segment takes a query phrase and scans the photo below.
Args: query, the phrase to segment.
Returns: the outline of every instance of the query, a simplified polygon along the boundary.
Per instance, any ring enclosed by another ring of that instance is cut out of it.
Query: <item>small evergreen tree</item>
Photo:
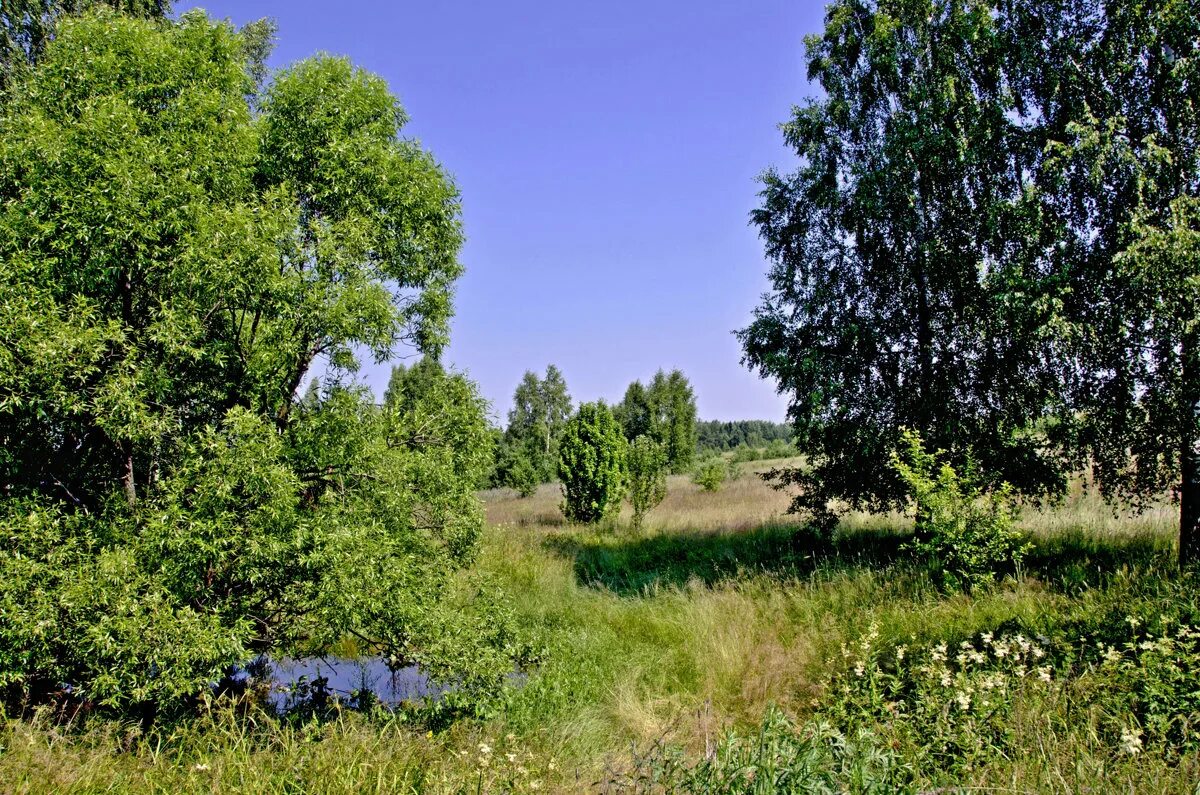
[[[633,509],[633,525],[635,530],[640,530],[646,513],[662,502],[666,495],[666,456],[662,446],[648,436],[643,435],[636,438],[629,447],[627,457],[629,500]]]
[[[599,522],[604,516],[619,508],[625,482],[626,444],[620,426],[603,400],[595,403],[581,404],[577,413],[565,426],[559,445],[558,473],[564,496],[563,511],[568,520],[588,524]]]

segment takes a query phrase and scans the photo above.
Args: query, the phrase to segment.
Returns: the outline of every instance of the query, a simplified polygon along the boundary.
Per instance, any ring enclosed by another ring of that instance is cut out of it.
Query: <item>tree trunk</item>
[[[1200,341],[1195,334],[1186,336],[1183,342],[1182,363],[1181,450],[1181,461],[1179,556],[1181,565],[1193,565],[1200,562]]]
[[[137,503],[137,492],[132,444],[127,441],[121,444],[123,459],[122,485],[129,507],[134,508]]]

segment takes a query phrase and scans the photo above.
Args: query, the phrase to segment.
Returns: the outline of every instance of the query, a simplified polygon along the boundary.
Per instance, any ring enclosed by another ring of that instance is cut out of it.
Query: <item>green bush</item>
[[[985,494],[973,474],[973,465],[962,475],[947,463],[939,463],[937,454],[927,452],[919,435],[907,430],[902,437],[901,449],[892,455],[892,465],[909,489],[917,508],[916,537],[909,547],[940,570],[937,575],[946,587],[968,589],[993,582],[997,573],[1018,566],[1031,547],[1015,527],[1016,509],[1011,491],[1006,485],[997,491]]]
[[[700,462],[693,472],[692,482],[706,492],[716,492],[725,481],[729,473],[729,469],[726,463],[720,458],[711,458]]]
[[[601,402],[581,404],[575,416],[568,421],[559,444],[558,473],[564,497],[561,509],[568,520],[588,524],[596,523],[619,508],[624,491],[626,472],[626,443],[620,426],[605,403]]]
[[[628,485],[629,497],[633,511],[633,525],[636,530],[640,530],[646,513],[661,502],[666,495],[667,456],[663,446],[648,436],[643,435],[637,437],[630,445],[628,451]]]

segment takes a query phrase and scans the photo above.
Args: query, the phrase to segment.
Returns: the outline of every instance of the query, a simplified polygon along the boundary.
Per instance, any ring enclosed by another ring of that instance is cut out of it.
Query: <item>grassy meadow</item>
[[[785,514],[789,497],[766,486],[756,473],[781,462],[756,462],[716,493],[703,493],[685,477],[672,477],[666,500],[651,513],[641,535],[628,532],[628,515],[599,529],[564,525],[553,484],[524,500],[503,489],[483,494],[489,522],[479,566],[506,591],[519,621],[542,649],[541,662],[490,721],[463,721],[437,733],[392,717],[344,712],[326,721],[277,722],[249,707],[218,705],[198,719],[144,734],[136,727],[80,719],[65,725],[48,714],[6,721],[0,737],[0,792],[767,792],[784,791],[1197,792],[1200,770],[1195,733],[1200,681],[1194,626],[1200,607],[1194,583],[1177,574],[1171,557],[1176,515],[1168,504],[1134,517],[1117,517],[1094,496],[1076,493],[1059,506],[1026,509],[1021,522],[1034,544],[1023,569],[986,592],[947,594],[901,548],[912,523],[901,516],[849,516],[831,539],[823,539]]]

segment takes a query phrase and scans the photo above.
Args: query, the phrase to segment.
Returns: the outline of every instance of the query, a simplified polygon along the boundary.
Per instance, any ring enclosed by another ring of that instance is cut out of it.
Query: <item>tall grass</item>
[[[575,791],[599,788],[645,788],[638,776],[649,749],[671,749],[685,770],[725,749],[733,760],[745,748],[730,746],[729,731],[749,738],[776,714],[800,738],[808,722],[829,706],[830,683],[845,664],[840,652],[876,626],[884,644],[927,644],[1011,626],[1057,638],[1108,622],[1132,605],[1173,599],[1161,585],[1173,581],[1173,517],[1167,505],[1136,518],[1115,515],[1092,494],[1075,493],[1061,505],[1026,509],[1023,521],[1036,546],[1018,577],[970,596],[943,594],[923,567],[901,549],[912,522],[901,516],[850,516],[832,539],[818,536],[784,513],[790,499],[753,475],[779,462],[758,462],[714,494],[703,493],[683,476],[670,479],[667,499],[649,514],[642,534],[630,533],[626,515],[601,528],[567,526],[558,509],[558,488],[548,484],[527,500],[501,490],[484,494],[489,523],[479,565],[504,585],[522,626],[546,651],[540,668],[509,694],[502,713],[487,723],[462,723],[439,735],[383,717],[342,716],[330,723],[294,725],[231,715],[211,716],[131,742],[126,728],[103,725],[68,731],[42,720],[7,720],[0,741],[0,791],[261,792],[323,791],[370,792]],[[1087,718],[1052,716],[1026,704],[1013,717],[1026,728],[1017,749],[970,774],[978,784],[1019,790],[1070,789],[1069,770],[1090,770],[1109,751],[1087,739]],[[1150,754],[1117,761],[1126,790],[1182,791],[1180,765]],[[781,748],[802,748],[777,738]]]

